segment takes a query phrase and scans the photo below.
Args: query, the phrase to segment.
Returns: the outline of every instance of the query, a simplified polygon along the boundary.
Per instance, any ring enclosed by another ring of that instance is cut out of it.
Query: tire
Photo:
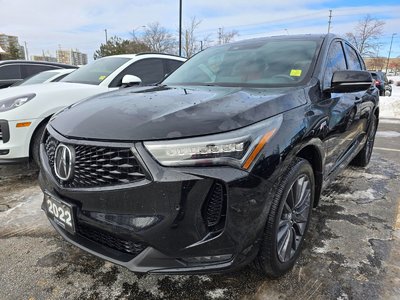
[[[374,144],[376,132],[377,130],[377,119],[375,115],[374,114],[371,118],[371,120],[370,127],[368,131],[367,139],[364,146],[356,156],[351,162],[351,166],[352,165],[359,167],[365,167],[369,164]]]
[[[31,157],[34,163],[38,166],[40,166],[40,154],[39,156],[40,150],[40,144],[42,136],[47,124],[47,122],[45,122],[45,123],[39,126],[34,133],[32,137],[31,144]]]
[[[282,178],[278,179],[273,188],[273,199],[264,230],[258,255],[254,261],[256,268],[269,277],[276,278],[283,275],[292,269],[297,259],[300,254],[305,235],[307,232],[314,200],[315,190],[315,185],[313,169],[309,162],[300,158],[296,158],[288,168]],[[295,184],[301,184],[305,184],[300,186],[305,188],[303,193],[297,192]],[[293,207],[298,211],[294,212]],[[290,200],[295,198],[295,202]],[[290,243],[291,247],[287,244]]]

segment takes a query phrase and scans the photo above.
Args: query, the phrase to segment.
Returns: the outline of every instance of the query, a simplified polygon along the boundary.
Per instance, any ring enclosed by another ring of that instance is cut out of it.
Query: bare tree
[[[152,51],[160,53],[174,53],[175,39],[172,34],[169,33],[166,28],[162,27],[158,22],[155,23],[147,24],[142,40]]]
[[[190,23],[191,24],[186,25],[185,30],[184,28],[183,46],[183,50],[186,55],[187,58],[189,58],[201,50],[201,43],[197,38],[195,34],[195,31],[201,23],[201,20],[199,20],[195,17],[192,17]]]
[[[235,30],[229,31],[226,32],[224,28],[222,27],[223,28],[219,28],[218,36],[219,42],[219,44],[225,44],[230,42],[234,40],[235,37],[239,35],[238,31]]]
[[[371,15],[367,15],[362,19],[360,20],[352,32],[346,33],[346,36],[351,43],[358,49],[362,56],[370,56],[377,52],[375,51],[379,45],[378,40],[383,34],[383,28],[386,23],[370,16]]]

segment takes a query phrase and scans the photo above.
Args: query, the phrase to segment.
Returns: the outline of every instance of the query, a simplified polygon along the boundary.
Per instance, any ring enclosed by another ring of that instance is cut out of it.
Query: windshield
[[[61,80],[59,81],[61,82],[82,83],[87,84],[98,85],[112,73],[121,66],[125,63],[130,60],[129,58],[115,57],[104,57],[78,69]]]
[[[45,72],[47,71],[36,74],[28,78],[18,82],[12,85],[13,86],[17,86],[35,84],[39,84],[44,82],[57,74],[58,73],[52,72]]]
[[[193,85],[248,86],[253,87],[260,87],[276,85],[289,86],[297,85],[306,78],[311,66],[315,60],[316,54],[318,47],[318,42],[314,40],[301,40],[297,39],[285,40],[261,39],[210,48],[198,54],[191,59],[168,77],[163,83],[167,85],[180,85],[184,84]]]

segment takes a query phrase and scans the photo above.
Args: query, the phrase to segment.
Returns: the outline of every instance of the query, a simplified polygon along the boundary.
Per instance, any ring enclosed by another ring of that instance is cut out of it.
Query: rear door
[[[329,175],[344,161],[348,154],[355,145],[358,133],[356,118],[358,110],[359,93],[337,93],[325,92],[325,98],[321,101],[321,105],[328,111],[328,117],[327,121],[328,133],[324,141],[326,154],[325,169],[325,174]],[[341,40],[334,40],[330,46],[327,63],[324,74],[323,83],[323,89],[327,91],[330,89],[332,76],[335,71],[344,70],[348,69],[345,53]]]
[[[363,138],[367,131],[370,117],[374,107],[374,98],[370,92],[360,91],[362,92],[352,93],[355,98],[356,113],[354,122],[356,127],[355,134],[356,132],[356,138],[359,140]],[[365,70],[365,65],[362,59],[354,48],[347,43],[344,43],[346,58],[349,70]]]

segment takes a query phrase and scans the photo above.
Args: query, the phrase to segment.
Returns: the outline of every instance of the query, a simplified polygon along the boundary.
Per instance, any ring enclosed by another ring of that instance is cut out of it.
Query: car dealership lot
[[[0,284],[0,299],[108,299],[112,298],[153,299],[165,298],[176,299],[209,299],[238,298],[255,299],[297,297],[301,299],[375,299],[379,297],[387,299],[400,293],[399,260],[399,230],[395,231],[400,198],[400,157],[400,122],[396,120],[383,120],[379,127],[374,153],[370,164],[366,169],[348,168],[324,193],[320,206],[314,210],[310,230],[303,254],[292,272],[278,280],[265,279],[250,267],[229,274],[219,275],[185,276],[136,275],[123,268],[96,258],[63,241],[51,227],[40,208],[42,195],[36,181],[37,171],[32,167],[20,166],[0,166]]]

